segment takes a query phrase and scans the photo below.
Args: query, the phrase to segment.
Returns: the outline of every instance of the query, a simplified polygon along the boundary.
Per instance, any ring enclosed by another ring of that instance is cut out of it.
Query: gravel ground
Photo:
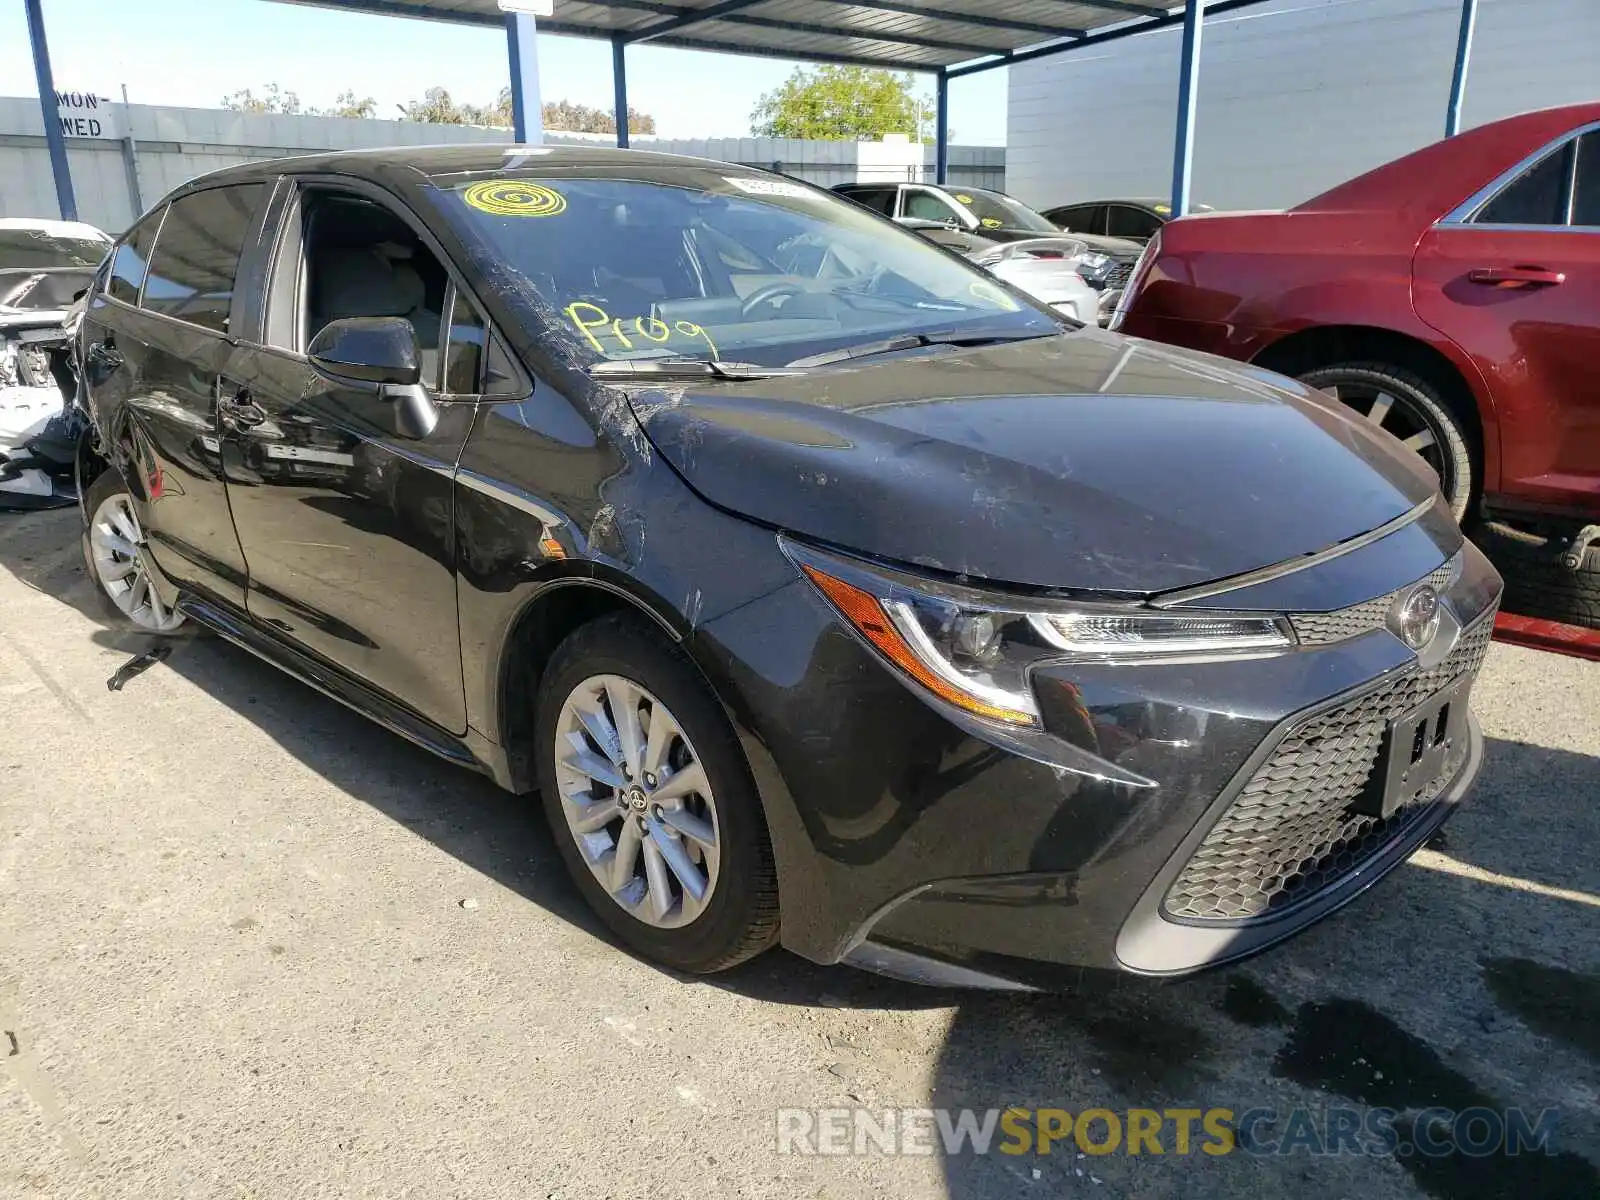
[[[433,759],[220,641],[194,640],[114,694],[104,681],[143,641],[110,634],[91,616],[72,512],[0,516],[0,1196],[209,1197],[895,1197],[1134,1196],[1591,1197],[1600,1189],[1600,666],[1497,645],[1474,698],[1490,742],[1483,780],[1444,838],[1336,919],[1240,968],[1173,985],[1027,999],[927,991],[775,953],[717,980],[679,979],[608,945],[566,881],[534,807]],[[1308,1109],[1361,1105],[1559,1109],[1556,1153],[1479,1158],[1276,1155],[1125,1155],[810,1156],[776,1153],[775,1109],[837,1106]]]

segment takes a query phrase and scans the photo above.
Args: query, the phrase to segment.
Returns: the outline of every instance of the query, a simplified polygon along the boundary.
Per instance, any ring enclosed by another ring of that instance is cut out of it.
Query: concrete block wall
[[[132,195],[127,143],[119,139],[68,139],[68,154],[81,218],[117,234],[166,192],[199,175],[239,163],[331,150],[450,143],[504,143],[511,140],[508,131],[396,121],[244,114],[221,110],[131,105],[125,115],[137,158],[138,199]],[[883,154],[881,145],[765,138],[671,139],[635,136],[634,147],[718,159],[766,169],[775,168],[824,186],[857,179],[864,160],[877,163]],[[33,98],[0,98],[0,216],[57,216],[58,210],[39,106]],[[995,187],[1004,179],[1004,149],[951,147],[952,182]],[[610,136],[550,132],[545,140],[555,143],[611,145]],[[894,149],[908,178],[917,171],[918,147],[905,145]],[[926,177],[932,178],[932,147],[926,149]]]

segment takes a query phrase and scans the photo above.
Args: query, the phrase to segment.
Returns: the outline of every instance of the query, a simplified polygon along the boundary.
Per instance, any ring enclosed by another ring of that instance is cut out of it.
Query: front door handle
[[[1468,276],[1470,282],[1507,289],[1557,286],[1565,282],[1565,273],[1532,266],[1520,266],[1507,268],[1483,268],[1472,270]]]

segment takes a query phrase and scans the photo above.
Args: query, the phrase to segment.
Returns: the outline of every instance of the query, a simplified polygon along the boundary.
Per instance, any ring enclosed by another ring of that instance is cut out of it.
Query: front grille
[[[1300,643],[1304,645],[1328,644],[1360,636],[1384,628],[1389,611],[1401,595],[1417,584],[1409,584],[1385,595],[1333,612],[1291,614],[1289,620]],[[1428,584],[1442,595],[1452,584],[1462,556],[1458,554],[1419,582]]]
[[[1106,278],[1105,287],[1109,289],[1121,289],[1127,284],[1136,264],[1136,260],[1118,260],[1114,264]]]
[[[1420,818],[1461,768],[1468,748],[1463,744],[1452,751],[1441,776],[1386,818],[1351,811],[1349,805],[1362,793],[1378,764],[1387,725],[1462,675],[1477,674],[1494,631],[1492,608],[1466,632],[1443,662],[1429,670],[1414,669],[1338,707],[1313,716],[1287,734],[1208,833],[1165,896],[1164,909],[1170,916],[1191,921],[1242,921],[1262,917],[1312,897],[1359,866]]]

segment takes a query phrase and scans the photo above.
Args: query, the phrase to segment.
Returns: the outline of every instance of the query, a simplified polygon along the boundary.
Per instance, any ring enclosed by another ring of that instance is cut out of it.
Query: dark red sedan
[[[1521,114],[1423,148],[1284,212],[1202,215],[1171,222],[1157,234],[1131,280],[1114,325],[1125,332],[1250,362],[1319,385],[1426,457],[1458,518],[1483,514],[1553,538],[1586,571],[1600,570],[1600,548],[1583,557],[1600,520],[1600,102]]]

